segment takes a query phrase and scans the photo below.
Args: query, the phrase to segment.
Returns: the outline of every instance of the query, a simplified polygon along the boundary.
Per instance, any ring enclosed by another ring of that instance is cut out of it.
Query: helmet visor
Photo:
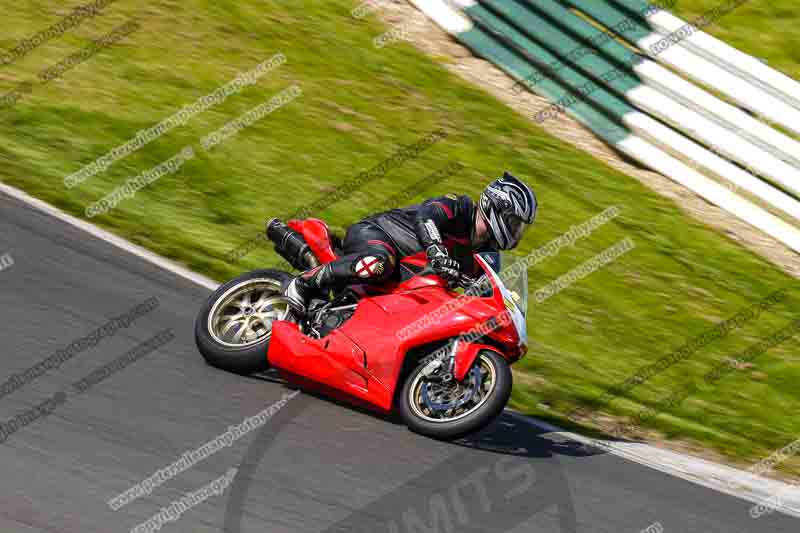
[[[529,225],[520,217],[514,214],[508,214],[503,217],[505,225],[508,231],[510,238],[508,249],[515,248],[521,241]]]

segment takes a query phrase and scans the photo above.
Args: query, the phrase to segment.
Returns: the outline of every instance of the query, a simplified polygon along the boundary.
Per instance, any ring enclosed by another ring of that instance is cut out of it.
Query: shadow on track
[[[505,412],[491,425],[479,433],[453,443],[454,454],[432,468],[324,529],[324,533],[343,533],[437,531],[504,532],[535,518],[540,526],[549,531],[564,533],[577,533],[576,516],[570,489],[558,455],[580,456],[593,455],[574,443],[559,443],[540,436],[543,432]],[[306,410],[315,401],[310,394],[301,394],[280,410],[260,432],[247,449],[231,487],[225,513],[223,531],[227,533],[241,533],[247,495],[254,476],[284,427]],[[390,422],[392,417],[379,417]],[[357,411],[362,410],[342,405]]]

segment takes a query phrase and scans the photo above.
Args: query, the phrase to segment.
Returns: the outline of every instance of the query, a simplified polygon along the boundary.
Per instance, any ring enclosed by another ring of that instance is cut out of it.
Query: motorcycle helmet
[[[537,199],[532,189],[525,183],[509,173],[504,171],[503,177],[490,183],[482,193],[479,202],[479,210],[486,222],[491,246],[501,250],[508,250],[516,247],[522,239],[526,230],[535,220],[537,209]]]

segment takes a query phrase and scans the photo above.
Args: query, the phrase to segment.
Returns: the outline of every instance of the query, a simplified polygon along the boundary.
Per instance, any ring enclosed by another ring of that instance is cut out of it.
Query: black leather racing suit
[[[359,283],[381,283],[391,279],[403,279],[415,273],[404,265],[399,266],[399,259],[425,251],[432,242],[431,223],[435,226],[433,238],[440,237],[442,243],[448,250],[450,256],[460,262],[462,273],[472,274],[476,268],[472,255],[474,251],[489,251],[488,247],[475,250],[472,245],[476,206],[470,197],[450,194],[430,199],[420,204],[375,214],[349,227],[344,238],[341,255],[336,261],[301,274],[319,290]]]

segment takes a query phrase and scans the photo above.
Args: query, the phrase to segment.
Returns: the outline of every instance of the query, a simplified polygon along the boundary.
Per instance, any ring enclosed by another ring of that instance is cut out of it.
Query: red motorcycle
[[[396,408],[409,429],[440,440],[456,439],[485,427],[504,410],[513,386],[510,365],[526,354],[527,269],[499,269],[508,257],[474,255],[483,274],[478,279],[464,278],[450,284],[430,270],[424,253],[401,260],[398,279],[379,286],[361,285],[347,288],[312,302],[304,316],[296,316],[281,291],[294,276],[282,271],[267,269],[246,273],[220,286],[201,309],[195,325],[196,344],[209,365],[242,374],[257,373],[273,367],[291,384],[387,414]],[[280,255],[300,271],[335,260],[340,242],[322,221],[311,219],[284,222],[274,219],[267,223],[267,235]]]

